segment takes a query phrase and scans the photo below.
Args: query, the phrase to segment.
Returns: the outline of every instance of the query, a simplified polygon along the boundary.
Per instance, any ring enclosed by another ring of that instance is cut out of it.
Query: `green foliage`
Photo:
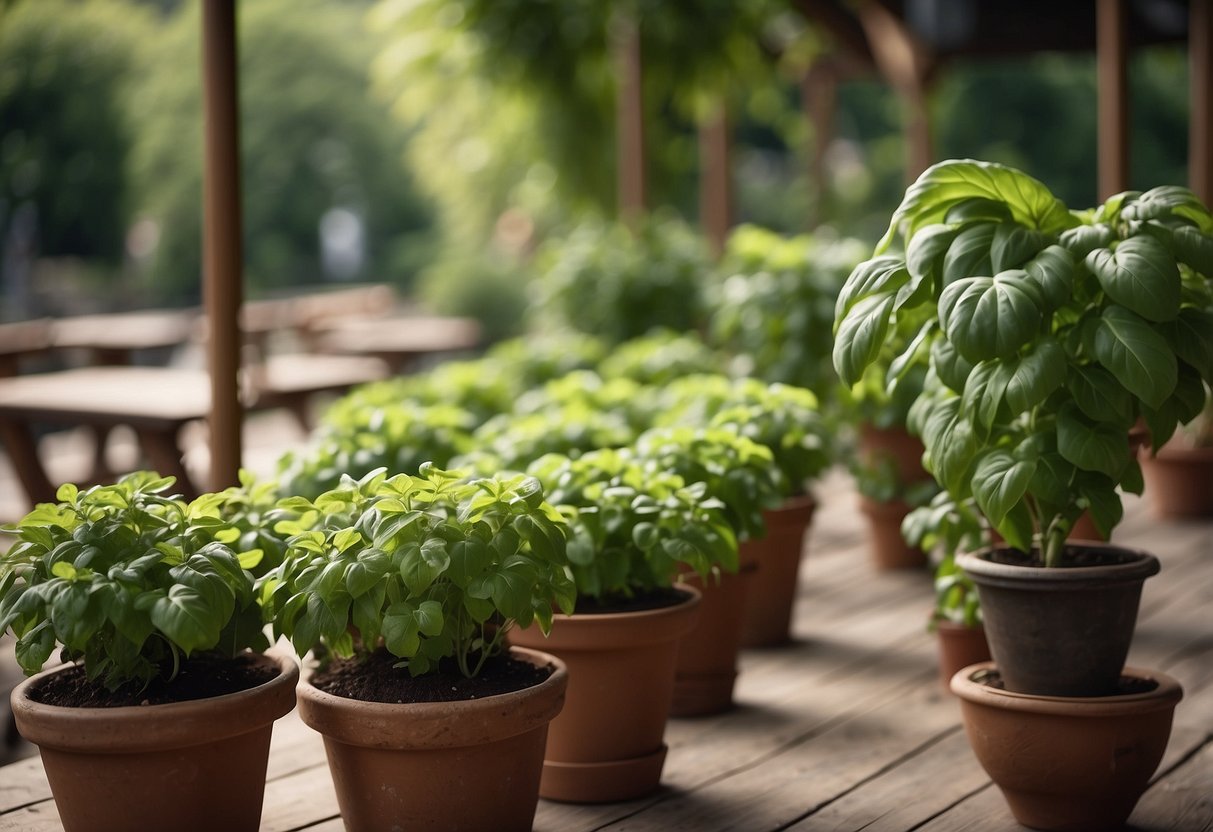
[[[652,473],[667,472],[680,476],[686,483],[706,483],[708,494],[723,504],[728,522],[740,539],[757,539],[765,535],[766,527],[762,512],[780,505],[787,490],[770,449],[742,436],[731,426],[708,428],[676,427],[655,428],[642,434],[634,445],[634,454]]]
[[[539,255],[542,270],[537,285],[536,313],[543,326],[558,328],[565,327],[597,336],[614,345],[647,334],[654,328],[668,328],[680,332],[695,329],[702,323],[704,312],[703,287],[712,269],[703,241],[681,222],[667,216],[647,219],[635,233],[622,224],[608,224],[598,221],[584,223],[562,240],[551,241]]]
[[[370,96],[367,66],[378,45],[363,29],[361,11],[349,5],[308,0],[247,0],[239,7],[241,130],[246,280],[256,290],[324,280],[318,253],[318,222],[329,208],[344,207],[363,219],[368,256],[363,273],[396,275],[417,264],[399,263],[399,253],[429,222],[402,161],[404,145],[385,108]],[[132,170],[141,208],[162,230],[147,289],[163,297],[194,297],[201,273],[202,119],[198,38],[198,4],[183,4],[156,40],[140,85],[133,92],[132,118],[138,127]]]
[[[1095,210],[1072,213],[1041,183],[1013,169],[983,162],[953,161],[933,166],[909,190],[878,250],[886,250],[898,235],[905,241],[905,256],[878,256],[854,270],[837,301],[835,364],[845,382],[855,383],[876,356],[869,341],[924,310],[931,312],[901,356],[929,356],[930,371],[909,419],[926,444],[928,467],[958,503],[974,497],[980,510],[1011,545],[1027,550],[1037,534],[1048,565],[1060,563],[1066,536],[1083,510],[1089,509],[1097,528],[1106,535],[1122,516],[1117,487],[1140,493],[1142,475],[1128,443],[1128,432],[1140,417],[1158,447],[1202,410],[1213,371],[1213,330],[1207,324],[1213,311],[1213,216],[1186,188],[1168,187],[1116,195]],[[888,369],[892,378],[902,362],[900,357]]]
[[[336,487],[344,475],[361,477],[381,467],[396,474],[414,472],[425,462],[446,466],[454,457],[471,450],[471,434],[476,420],[468,411],[449,405],[426,405],[399,395],[400,382],[389,381],[363,387],[340,400],[326,413],[322,424],[305,451],[288,451],[279,462],[280,479],[279,494],[314,498]]]
[[[670,586],[680,568],[690,568],[705,578],[716,567],[735,572],[738,567],[738,543],[721,501],[709,496],[705,482],[687,484],[682,478],[644,463],[628,450],[604,449],[587,453],[574,460],[557,454],[540,458],[528,470],[544,483],[551,501],[570,515],[571,531],[567,553],[579,597],[630,597],[636,593]]]
[[[651,404],[654,390],[627,378],[614,378],[606,381],[594,371],[580,369],[524,393],[518,398],[513,413],[521,415],[570,408],[589,408],[621,417],[637,432],[651,426],[653,408]]]
[[[478,470],[485,473],[500,470],[525,470],[529,464],[546,454],[562,454],[574,458],[586,451],[625,445],[635,438],[635,433],[620,415],[600,410],[584,401],[559,408],[548,408],[531,414],[502,414],[489,420],[476,430],[472,437],[473,455],[455,460],[456,465],[466,466],[470,463]]]
[[[831,398],[837,385],[831,359],[834,302],[848,274],[864,256],[865,245],[854,239],[834,239],[823,233],[787,237],[753,226],[740,226],[730,235],[720,272],[728,277],[711,295],[711,341],[732,354],[737,375],[753,375],[770,382],[782,382],[813,390],[820,397]]]
[[[595,369],[607,354],[607,345],[596,337],[582,333],[567,331],[558,331],[525,335],[498,344],[488,351],[486,357],[508,367],[524,389],[530,389],[567,376],[575,371]]]
[[[516,623],[524,628],[534,622],[548,633],[555,604],[563,613],[573,612],[574,588],[565,568],[566,521],[547,501],[538,479],[522,476],[465,480],[460,472],[447,472],[426,464],[417,476],[371,473],[356,482],[346,476],[338,487],[311,501],[298,497],[283,499],[279,510],[296,518],[279,522],[280,531],[292,534],[284,563],[259,582],[259,594],[276,631],[289,637],[300,656],[319,644],[340,657],[372,651],[380,641],[416,676],[437,669],[443,659],[453,658],[464,676],[475,676],[488,658],[501,651],[506,633]]]
[[[17,637],[16,658],[27,674],[38,672],[59,643],[66,660],[82,661],[88,677],[113,690],[129,683],[143,687],[156,676],[174,677],[181,657],[211,649],[232,657],[246,649],[267,649],[250,569],[262,559],[257,549],[237,554],[230,546],[242,538],[241,529],[222,518],[227,508],[225,495],[204,495],[190,504],[166,494],[174,480],[139,471],[108,486],[96,486],[80,492],[73,484],[59,487],[59,504],[42,504],[11,528],[19,540],[0,560],[0,633],[10,630]]]
[[[272,479],[258,480],[252,472],[242,469],[238,473],[240,485],[230,487],[221,492],[202,495],[192,504],[197,512],[208,514],[213,511],[226,523],[239,531],[239,537],[231,542],[232,548],[238,552],[242,561],[256,578],[280,563],[286,551],[286,539],[273,530],[270,516],[276,507],[280,491],[279,483]]]
[[[778,383],[768,384],[753,378],[731,379],[716,375],[686,376],[664,387],[654,401],[655,423],[664,426],[678,425],[701,428],[725,428],[767,448],[780,472],[784,498],[805,493],[810,483],[818,478],[831,464],[833,457],[830,447],[831,433],[819,410],[816,397],[808,390]]]
[[[0,239],[19,212],[35,211],[38,253],[48,256],[78,255],[115,263],[121,261],[131,198],[125,172],[135,129],[126,112],[128,84],[141,71],[143,51],[152,29],[149,15],[121,2],[74,3],[63,0],[18,3],[1,13],[0,34]]]
[[[606,380],[622,378],[649,385],[662,385],[689,374],[720,372],[725,364],[723,357],[705,344],[696,334],[689,332],[681,334],[668,329],[658,329],[644,336],[634,338],[616,347],[601,363],[599,371]]]
[[[941,554],[934,578],[935,608],[932,617],[932,625],[940,621],[948,621],[972,628],[980,625],[982,620],[980,603],[976,589],[968,575],[955,564],[955,554],[977,550],[985,543],[986,524],[973,499],[957,502],[946,492],[939,492],[929,505],[915,509],[903,520],[902,533],[908,543],[924,550],[933,550]]]
[[[528,290],[531,274],[528,263],[493,243],[485,244],[444,239],[436,247],[435,257],[422,268],[418,278],[416,292],[425,307],[438,314],[473,318],[479,322],[483,339],[490,343],[520,335],[524,330],[528,303]]]

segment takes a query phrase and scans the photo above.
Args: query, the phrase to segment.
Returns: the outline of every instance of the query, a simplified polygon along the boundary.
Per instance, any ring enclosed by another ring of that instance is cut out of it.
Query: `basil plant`
[[[263,559],[263,546],[241,553],[232,549],[246,533],[221,515],[241,513],[227,503],[249,496],[234,489],[224,494],[205,494],[189,504],[169,492],[175,480],[145,471],[124,476],[116,483],[82,490],[68,483],[58,488],[58,503],[41,504],[8,530],[17,534],[17,543],[0,558],[0,633],[10,631],[17,637],[16,658],[27,675],[38,672],[60,644],[64,660],[82,662],[87,677],[112,690],[131,684],[143,688],[156,677],[175,679],[183,657],[213,651],[231,657],[247,649],[262,650],[268,648],[251,572]]]
[[[923,462],[956,502],[974,498],[981,512],[1010,544],[1026,551],[1038,540],[1046,565],[1061,565],[1067,533],[1084,510],[1089,510],[1097,528],[1106,535],[1123,516],[1117,488],[1140,494],[1143,478],[1127,437],[1139,420],[1148,428],[1156,448],[1202,410],[1213,369],[1213,215],[1186,188],[1170,187],[1119,194],[1092,211],[1072,212],[1040,182],[1014,169],[977,161],[947,161],[929,168],[907,191],[873,257],[853,270],[836,302],[834,364],[844,382],[857,382],[900,320],[928,308],[932,312],[887,372],[889,384],[924,355],[929,367],[923,393],[910,412],[910,427],[921,435],[928,452]]]
[[[443,659],[451,659],[465,676],[475,676],[488,658],[500,652],[508,629],[537,622],[544,633],[549,631],[554,607],[571,613],[575,591],[565,563],[567,521],[545,500],[543,488],[536,478],[521,476],[465,479],[462,472],[441,470],[426,462],[415,476],[403,474],[387,477],[381,468],[359,479],[344,478],[339,486],[311,500],[296,496],[280,501],[278,531],[290,535],[284,561],[258,582],[259,597],[277,634],[287,635],[301,656],[318,645],[341,657],[372,652],[381,644],[416,676],[438,668]]]

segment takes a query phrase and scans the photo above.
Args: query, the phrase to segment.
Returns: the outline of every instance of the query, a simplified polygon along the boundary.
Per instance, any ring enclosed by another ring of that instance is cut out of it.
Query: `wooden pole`
[[[1189,36],[1190,104],[1189,180],[1191,188],[1206,205],[1213,205],[1213,0],[1191,0]]]
[[[237,484],[241,458],[241,433],[242,413],[238,388],[241,336],[238,318],[242,297],[242,234],[236,18],[235,0],[203,0],[203,58],[205,129],[204,232],[204,300],[208,323],[208,362],[211,385],[210,446],[210,488],[217,489]]]
[[[1129,101],[1127,81],[1126,9],[1124,0],[1097,0],[1096,25],[1098,124],[1098,179],[1099,199],[1103,200],[1128,189],[1129,175]]]
[[[701,226],[715,255],[720,256],[724,251],[727,238],[733,222],[732,206],[733,196],[731,168],[731,140],[729,120],[726,107],[723,102],[716,102],[712,112],[700,123],[698,133],[700,168],[700,218]]]
[[[801,98],[802,110],[812,126],[812,148],[809,160],[809,187],[815,197],[808,223],[810,229],[815,228],[822,223],[829,214],[829,188],[826,155],[834,136],[834,128],[837,105],[838,81],[837,71],[829,61],[819,61],[812,66],[801,80]]]
[[[616,78],[618,207],[621,218],[633,223],[643,214],[646,204],[646,162],[644,140],[643,73],[640,37],[637,20],[622,12],[613,19],[612,32]]]

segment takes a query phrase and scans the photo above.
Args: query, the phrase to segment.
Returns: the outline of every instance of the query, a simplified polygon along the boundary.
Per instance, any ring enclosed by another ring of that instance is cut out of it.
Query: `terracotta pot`
[[[1008,690],[1037,695],[1068,696],[1099,696],[1114,692],[1133,636],[1143,581],[1160,570],[1158,559],[1149,554],[1106,544],[1084,542],[1081,548],[1102,554],[1103,565],[1047,568],[993,562],[989,559],[994,552],[1006,558],[1025,557],[1012,549],[987,550],[958,557],[957,562],[977,586],[990,649]]]
[[[342,817],[349,832],[400,829],[530,830],[536,810],[543,753],[549,722],[561,711],[569,673],[560,660],[543,652],[513,648],[511,656],[538,666],[554,666],[554,672],[540,684],[514,692],[465,701],[397,704],[361,701],[322,692],[304,680],[299,689],[300,715],[305,723],[322,734]]]
[[[899,569],[921,568],[927,564],[927,556],[922,550],[907,543],[901,533],[902,522],[912,509],[906,502],[898,500],[882,502],[860,496],[860,508],[868,521],[870,550],[875,568],[880,571]]]
[[[721,573],[709,576],[706,581],[693,572],[679,576],[679,585],[693,587],[699,591],[701,598],[697,620],[693,628],[679,640],[676,665],[675,684],[670,716],[687,717],[711,715],[729,710],[733,704],[733,691],[737,673],[737,660],[741,645],[741,628],[752,579],[758,568],[756,561],[750,557],[742,560],[738,573]]]
[[[13,713],[22,736],[40,747],[43,763],[64,829],[68,832],[128,832],[132,830],[168,829],[195,832],[254,830],[259,829],[272,724],[294,707],[298,667],[291,657],[260,657],[261,662],[280,668],[280,675],[256,688],[211,698],[169,704],[106,708],[77,708],[46,705],[31,700],[29,693],[62,667],[36,675],[19,685],[12,693]]]
[[[931,476],[923,469],[921,461],[925,450],[921,440],[913,436],[902,427],[879,428],[864,422],[859,429],[859,456],[862,463],[868,467],[881,465],[883,459],[891,463],[896,474],[898,484],[905,485],[930,480]]]
[[[791,624],[805,545],[805,536],[816,507],[814,500],[807,495],[788,499],[781,507],[763,512],[768,534],[761,539],[742,541],[741,546],[741,560],[753,559],[759,566],[751,580],[748,599],[743,614],[741,644],[745,647],[763,647],[787,643],[790,638]]]
[[[1156,516],[1166,519],[1192,518],[1213,516],[1213,447],[1186,447],[1170,444],[1160,449],[1155,456],[1144,455],[1141,462],[1152,509]]]
[[[549,731],[539,794],[544,798],[572,802],[612,802],[640,797],[657,789],[667,749],[662,739],[672,699],[678,640],[693,627],[699,611],[700,593],[687,586],[688,599],[684,603],[657,609],[623,613],[556,615],[549,638],[545,639],[536,627],[510,632],[510,642],[527,646],[541,646],[560,657],[568,666],[570,679],[566,706]]]
[[[991,654],[984,628],[980,625],[973,627],[950,621],[936,621],[935,626],[938,647],[940,679],[945,690],[950,689],[951,678],[960,670],[973,664],[990,661]]]
[[[1164,674],[1124,667],[1124,676],[1158,683],[1146,693],[1089,698],[1034,696],[1001,690],[979,681],[996,665],[985,663],[964,669],[953,677],[952,690],[960,699],[968,738],[981,765],[1001,790],[1013,814],[1021,824],[1035,829],[1092,832],[1123,827],[1163,756],[1169,738],[1174,708],[1183,696],[1179,683]]]

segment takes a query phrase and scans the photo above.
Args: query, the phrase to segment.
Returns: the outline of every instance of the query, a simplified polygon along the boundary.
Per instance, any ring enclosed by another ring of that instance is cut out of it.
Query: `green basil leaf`
[[[906,256],[906,267],[911,279],[899,291],[897,308],[917,305],[916,301],[935,296],[932,292],[933,287],[942,285],[943,267],[943,259],[951,244],[958,234],[958,230],[947,225],[940,224],[927,227],[915,236],[907,247]]]
[[[1019,460],[1005,450],[994,450],[984,455],[978,462],[975,468],[971,485],[974,497],[985,516],[997,527],[1008,514],[1023,498],[1035,472],[1036,464],[1035,460]]]
[[[209,649],[217,643],[221,624],[215,620],[214,610],[196,588],[177,583],[170,587],[166,595],[157,599],[150,612],[152,623],[187,654],[200,649]]]
[[[1180,262],[1188,266],[1206,278],[1213,279],[1213,237],[1189,226],[1180,226],[1173,229],[1172,243],[1176,258]]]
[[[892,295],[910,280],[910,276],[903,262],[898,257],[884,256],[870,259],[858,265],[848,277],[839,293],[835,307],[835,319],[839,320],[855,305],[872,296]]]
[[[1112,422],[1126,428],[1135,420],[1132,394],[1116,380],[1112,374],[1097,364],[1071,365],[1066,387],[1081,411],[1091,420]]]
[[[990,248],[990,258],[994,274],[1011,269],[1021,268],[1044,248],[1047,242],[1045,236],[1039,232],[1014,223],[1001,223],[996,226]]]
[[[956,282],[944,289],[939,306],[939,319],[947,337],[965,358],[975,363],[988,359],[1011,356],[1037,334],[1042,322],[1041,304],[1042,296],[1025,271],[1011,270],[992,277],[974,277]]]
[[[979,223],[966,228],[957,235],[945,254],[942,266],[942,286],[945,287],[962,279],[975,276],[991,276],[995,273],[991,258],[991,249],[997,226],[993,223]]]
[[[1116,238],[1115,233],[1109,226],[1102,224],[1084,225],[1064,231],[1060,237],[1059,244],[1070,252],[1076,262],[1095,249],[1108,247]]]
[[[1081,469],[1102,473],[1113,479],[1118,479],[1130,459],[1127,431],[1110,422],[1089,420],[1076,405],[1067,405],[1059,412],[1057,421],[1058,451],[1069,462]]]
[[[864,369],[876,360],[885,342],[895,298],[892,294],[867,297],[855,304],[841,320],[837,330],[833,352],[834,367],[844,383],[853,385],[862,377]]]
[[[974,365],[962,356],[951,342],[943,338],[933,340],[931,347],[931,364],[939,378],[948,388],[959,394],[963,392],[967,379],[974,369]]]
[[[1166,340],[1155,328],[1133,312],[1120,306],[1112,305],[1103,311],[1095,328],[1092,348],[1096,359],[1126,388],[1149,407],[1158,408],[1173,391],[1177,380],[1177,360]]]
[[[1064,247],[1057,245],[1051,245],[1041,251],[1024,265],[1024,270],[1039,288],[1048,308],[1056,309],[1064,305],[1071,297],[1077,264],[1075,257]]]
[[[1176,320],[1164,324],[1161,329],[1164,336],[1178,357],[1197,370],[1206,381],[1213,381],[1213,312],[1186,306],[1180,312]]]
[[[1086,255],[1085,264],[1095,275],[1104,290],[1111,299],[1149,320],[1160,322],[1174,320],[1180,309],[1181,279],[1173,255],[1160,243],[1151,236],[1137,236],[1121,242],[1113,252],[1107,249],[1097,249]]]

